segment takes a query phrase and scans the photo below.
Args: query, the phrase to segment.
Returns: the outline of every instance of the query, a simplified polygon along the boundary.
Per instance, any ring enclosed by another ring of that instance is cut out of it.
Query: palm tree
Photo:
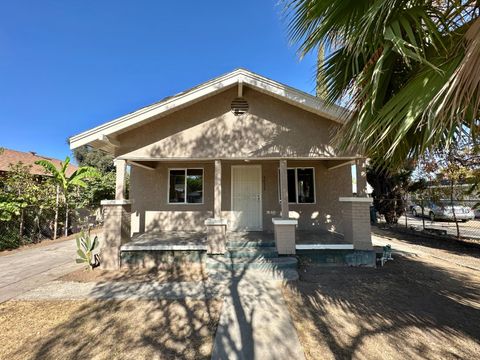
[[[380,159],[394,167],[400,167],[407,158],[416,159],[428,149],[447,147],[464,133],[477,140],[480,129],[480,13],[477,0],[449,1],[414,0],[284,0],[291,40],[298,45],[302,56],[321,46],[329,56],[323,61],[319,62],[317,79],[323,79],[326,92],[324,99],[330,104],[347,102],[350,111],[345,113],[346,123],[336,139],[342,150],[361,151],[370,157]]]
[[[67,169],[71,159],[67,156],[64,162],[60,162],[60,168],[58,168],[51,162],[47,160],[41,160],[34,162],[43,167],[47,173],[51,175],[52,179],[56,186],[56,202],[54,226],[54,238],[55,240],[57,235],[58,219],[60,193],[63,195],[66,207],[65,218],[65,236],[68,236],[68,218],[69,214],[68,201],[68,197],[69,193],[73,188],[78,187],[86,188],[87,184],[84,180],[88,178],[98,177],[100,174],[95,168],[86,166],[84,167],[80,167],[69,176],[67,176]]]

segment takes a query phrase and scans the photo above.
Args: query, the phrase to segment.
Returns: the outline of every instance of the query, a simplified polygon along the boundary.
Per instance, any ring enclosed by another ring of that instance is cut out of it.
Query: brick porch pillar
[[[371,237],[370,212],[370,205],[373,200],[372,198],[360,197],[342,197],[338,200],[343,204],[343,210],[344,236],[345,240],[352,244],[353,244],[355,250],[371,250],[373,249]]]
[[[279,255],[294,255],[296,252],[296,227],[299,222],[295,219],[287,219],[274,218],[272,221],[274,225],[274,232],[276,247],[277,251]]]
[[[131,211],[131,200],[103,200],[101,203],[104,213],[103,238],[100,247],[100,265],[102,269],[113,270],[120,268],[120,246],[130,241]]]
[[[115,159],[114,162],[116,169],[116,185],[115,200],[105,200],[101,201],[104,215],[103,238],[100,247],[100,267],[104,269],[112,270],[120,268],[120,246],[130,241],[131,219],[131,201],[125,199],[126,191],[126,171],[127,165],[126,160]]]

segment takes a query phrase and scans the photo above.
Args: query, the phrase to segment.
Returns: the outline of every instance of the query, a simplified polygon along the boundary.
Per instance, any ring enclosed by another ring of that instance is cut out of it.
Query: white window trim
[[[294,202],[289,202],[289,204],[298,205],[311,205],[316,204],[316,174],[315,176],[316,171],[315,167],[303,167],[299,166],[301,167],[288,167],[287,170],[294,170],[295,174],[295,195],[296,201]],[[313,171],[313,195],[314,201],[312,202],[307,202],[309,203],[301,202],[303,203],[298,202],[298,169],[312,169]],[[281,202],[281,198],[280,177],[280,170],[278,167],[278,183],[277,187],[278,191],[278,198],[280,204]]]
[[[205,173],[204,168],[200,167],[189,167],[187,168],[168,168],[167,177],[168,178],[167,185],[167,204],[170,205],[204,205],[205,196],[204,191]],[[187,170],[202,170],[202,202],[198,203],[191,203],[187,202]],[[170,172],[177,170],[183,170],[185,173],[185,197],[184,202],[170,202]]]

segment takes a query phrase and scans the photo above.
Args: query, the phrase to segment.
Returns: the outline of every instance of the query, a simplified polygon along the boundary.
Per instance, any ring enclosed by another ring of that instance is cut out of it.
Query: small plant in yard
[[[99,260],[97,254],[93,254],[93,252],[98,246],[98,238],[96,235],[92,241],[90,234],[82,231],[79,236],[77,236],[76,240],[77,248],[77,252],[78,258],[76,259],[76,263],[85,263],[90,270],[92,270],[99,265]]]

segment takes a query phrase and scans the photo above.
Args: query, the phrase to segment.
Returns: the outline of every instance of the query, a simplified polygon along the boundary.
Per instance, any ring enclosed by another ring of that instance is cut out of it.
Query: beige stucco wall
[[[351,171],[348,165],[329,171],[326,167],[342,164],[341,160],[334,160],[337,155],[330,145],[331,133],[339,124],[244,86],[244,97],[249,103],[249,113],[236,117],[230,110],[231,101],[238,95],[235,87],[119,135],[116,140],[121,144],[116,150],[115,156],[137,161],[156,159],[160,161],[147,163],[156,167],[153,171],[134,166],[131,167],[130,197],[133,201],[132,233],[156,230],[204,230],[204,220],[213,215],[213,201],[214,159],[222,159],[222,216],[229,218],[231,190],[231,165],[236,164],[262,164],[262,188],[263,230],[273,231],[272,218],[280,216],[280,205],[278,197],[278,158],[308,158],[312,160],[288,160],[288,166],[315,167],[316,204],[290,204],[290,215],[299,219],[299,229],[312,229],[318,227],[342,232],[341,205],[338,201],[339,196],[351,196]],[[170,205],[167,200],[168,168],[204,167],[204,205]],[[236,159],[250,158],[248,163]],[[332,160],[318,160],[326,157]]]
[[[249,113],[236,117],[230,110],[231,101],[237,96],[237,88],[233,88],[148,123],[118,136],[118,140],[121,145],[116,151],[116,156],[139,159],[144,158],[176,158],[199,159],[222,158],[276,158],[281,156],[292,157],[321,157],[338,155],[329,144],[332,130],[339,124],[249,88],[244,87],[244,98],[249,102]]]
[[[132,234],[158,230],[200,230],[204,228],[204,220],[212,216],[213,212],[213,185],[214,163],[157,163],[155,170],[149,170],[131,165],[130,182],[130,198],[132,201]],[[186,167],[199,167],[204,168],[204,204],[168,204],[168,168],[184,168]]]
[[[132,208],[132,233],[159,230],[204,230],[204,220],[212,216],[213,212],[213,190],[214,168],[213,162],[157,162],[155,170],[148,170],[134,166],[131,167],[130,197],[133,201]],[[341,204],[338,200],[339,196],[352,196],[351,169],[348,165],[329,171],[324,160],[289,160],[288,167],[315,167],[315,186],[316,204],[290,204],[290,216],[298,218],[300,230],[320,228],[342,232]],[[278,172],[279,162],[275,160],[266,161],[251,161],[247,163],[242,161],[222,161],[222,215],[228,219],[231,206],[231,166],[236,164],[240,165],[257,164],[262,165],[262,189],[263,229],[267,231],[273,231],[272,217],[280,217],[280,205],[278,195]],[[204,204],[180,205],[169,205],[167,199],[168,189],[168,168],[204,167]]]

